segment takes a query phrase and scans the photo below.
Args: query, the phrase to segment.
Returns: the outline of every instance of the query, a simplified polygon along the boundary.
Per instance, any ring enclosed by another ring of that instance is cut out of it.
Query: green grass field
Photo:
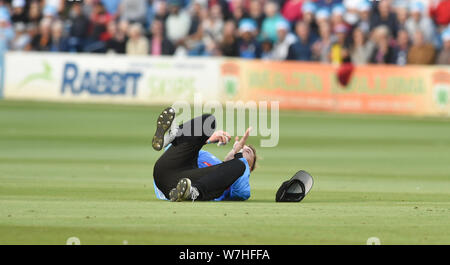
[[[159,201],[154,196],[152,173],[153,165],[160,153],[153,151],[150,144],[155,127],[154,120],[162,107],[91,105],[0,101],[0,244],[65,244],[68,237],[78,237],[82,244],[164,244],[365,244],[368,237],[378,237],[382,244],[450,244],[450,120],[442,118],[417,118],[294,112],[280,112],[280,142],[276,148],[259,148],[259,167],[251,176],[252,198],[246,202],[193,202],[174,203]],[[303,202],[294,204],[280,204],[274,202],[275,193],[280,184],[299,169],[307,170],[315,177],[315,186]],[[206,148],[222,158],[229,147],[209,146]],[[249,143],[258,144],[258,138],[252,138]]]

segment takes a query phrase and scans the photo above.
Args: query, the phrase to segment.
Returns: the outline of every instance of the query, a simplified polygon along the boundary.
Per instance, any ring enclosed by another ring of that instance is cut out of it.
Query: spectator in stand
[[[393,47],[390,44],[390,33],[389,28],[385,25],[381,25],[374,29],[372,36],[374,40],[375,46],[371,56],[370,62],[376,64],[395,64],[395,55]]]
[[[344,16],[345,12],[346,12],[345,8],[342,4],[338,4],[333,6],[331,14],[331,25],[333,28],[338,25],[345,25]]]
[[[205,8],[203,15],[201,27],[202,33],[201,35],[198,35],[203,38],[200,40],[203,46],[203,51],[201,55],[206,56],[220,56],[221,54],[220,48],[219,44],[222,39],[223,24],[222,13],[220,9],[219,5],[215,5],[215,12],[208,13],[208,10]],[[216,23],[211,23],[212,18],[216,19]],[[210,27],[205,26],[209,23]]]
[[[99,0],[83,0],[83,3],[81,4],[82,8],[82,11],[85,16],[89,18],[91,15],[93,11],[95,3]],[[73,2],[76,3],[78,2]]]
[[[50,49],[51,37],[51,19],[49,18],[43,18],[40,23],[39,28],[39,33],[33,38],[32,43],[32,49],[36,51],[47,51]]]
[[[243,19],[239,26],[239,33],[240,37],[238,41],[239,57],[248,59],[252,59],[259,58],[261,54],[260,46],[256,39],[257,32],[256,31],[256,26],[257,28],[256,22],[251,19]]]
[[[68,38],[64,36],[63,31],[64,27],[62,22],[58,20],[52,23],[51,34],[51,38],[50,49],[48,49],[52,52],[65,52],[69,51],[68,40]]]
[[[271,58],[277,60],[284,60],[287,58],[288,54],[289,48],[292,44],[296,42],[296,38],[294,34],[290,33],[290,24],[284,21],[280,21],[277,25],[277,30],[278,40],[274,45],[273,50],[271,54]]]
[[[171,55],[174,53],[175,49],[171,42],[164,36],[163,28],[163,24],[162,21],[158,20],[153,20],[150,31],[151,32],[149,44],[150,44],[150,54],[155,56],[162,55]]]
[[[153,19],[157,19],[163,22],[163,25],[165,25],[166,20],[169,15],[166,1],[160,0],[154,2],[154,15]]]
[[[69,33],[69,47],[70,51],[75,52],[79,52],[83,51],[88,35],[88,29],[90,24],[89,20],[83,13],[82,5],[79,3],[74,3],[71,8],[69,14],[69,22],[71,25]]]
[[[128,36],[129,29],[130,25],[129,21],[125,20],[124,21],[123,19],[118,22],[118,33],[121,34],[125,35],[125,38],[129,37]]]
[[[222,33],[224,24],[223,23],[223,18],[221,10],[219,5],[215,4],[210,9],[209,13],[205,9],[205,16],[201,25],[202,29],[203,37],[202,41],[205,49],[204,51],[204,55],[215,56],[220,56],[220,51],[219,44],[222,39]]]
[[[413,1],[410,8],[411,15],[406,22],[405,27],[411,37],[414,36],[416,31],[420,30],[424,34],[425,42],[435,43],[435,35],[436,37],[435,27],[432,20],[428,16],[423,15],[424,7],[422,3],[417,1]]]
[[[371,7],[369,3],[365,1],[363,1],[359,4],[358,8],[359,22],[358,20],[357,26],[362,30],[364,34],[368,34],[370,30],[371,16],[370,17]]]
[[[373,30],[378,27],[378,26],[383,25],[387,26],[393,36],[396,37],[397,31],[397,19],[395,13],[391,11],[390,1],[379,1],[378,4],[377,12],[373,12],[371,18],[370,25],[370,29]]]
[[[305,2],[302,6],[302,13],[303,21],[307,23],[308,24],[310,29],[310,33],[314,36],[319,36],[319,28],[317,23],[316,22],[315,18],[316,6],[314,3],[310,2]]]
[[[207,4],[206,0],[194,0],[192,1],[191,10],[191,23],[188,35],[192,35],[198,32],[199,28],[201,27],[202,21],[208,15],[205,15],[207,6]]]
[[[265,14],[264,16],[262,5],[260,0],[251,0],[249,8],[249,18],[253,19],[257,24],[258,25],[258,29],[260,29],[262,26],[263,20],[264,22]]]
[[[235,32],[236,30],[236,25],[233,20],[227,20],[229,21],[225,22],[224,27],[222,41],[220,44],[220,49],[223,56],[230,57],[238,57],[239,55],[239,48]]]
[[[269,38],[272,42],[276,42],[277,40],[277,31],[276,26],[278,22],[283,21],[287,21],[283,17],[278,11],[279,7],[277,3],[273,1],[268,1],[264,7],[266,16],[263,22],[261,30],[261,38]]]
[[[406,23],[409,17],[409,11],[408,2],[400,1],[402,2],[399,2],[394,6],[397,19],[397,23],[399,30],[400,28],[404,28],[406,27]]]
[[[99,2],[94,5],[94,8],[90,19],[92,27],[91,37],[93,41],[100,41],[104,42],[108,40],[111,36],[107,33],[107,26],[112,19],[112,16],[108,13],[107,12],[105,8],[101,2]]]
[[[327,10],[329,9],[318,9],[315,15],[315,20],[318,27],[319,27],[323,24],[330,24],[330,12]]]
[[[42,18],[42,15],[39,2],[37,1],[31,1],[28,12],[28,17],[27,19],[28,23],[32,23],[36,25],[37,26],[39,25]]]
[[[205,20],[202,25],[204,33],[204,42],[207,43],[213,42],[217,43],[221,41],[224,24],[222,13],[219,5],[216,4],[210,8],[209,15]]]
[[[345,23],[353,27],[358,23],[359,17],[359,6],[362,1],[360,0],[344,0],[343,3],[344,9],[345,7],[346,12],[343,14]]]
[[[151,25],[155,16],[154,1],[155,0],[147,0],[147,3],[146,18],[144,26],[148,26],[147,27]]]
[[[410,41],[409,36],[407,31],[403,29],[400,29],[397,34],[397,38],[395,48],[395,61],[394,63],[398,65],[406,65],[407,63],[408,54],[410,45]]]
[[[115,17],[119,14],[119,9],[121,1],[122,0],[101,0],[101,2],[104,6],[108,14],[109,13],[111,15]]]
[[[330,53],[333,42],[331,34],[331,28],[329,24],[324,23],[323,25],[322,23],[319,32],[319,40],[315,42],[312,48],[313,49],[314,59],[315,61],[319,61],[323,63],[329,63],[330,61]]]
[[[315,17],[314,17],[317,10],[317,9],[316,5],[312,2],[311,2],[307,1],[309,2],[304,2],[302,5],[301,11],[302,15],[302,20],[310,24],[314,22],[315,22]]]
[[[39,32],[39,26],[33,23],[28,23],[28,25],[26,27],[26,33],[29,37],[30,41],[26,49],[26,51],[31,51],[32,49],[32,41]]]
[[[387,0],[379,1],[357,0],[89,0],[71,3],[64,0],[0,0],[0,15],[6,21],[13,23],[12,33],[16,32],[16,37],[8,41],[6,47],[16,50],[30,49],[40,51],[103,52],[126,53],[129,45],[130,53],[159,55],[172,54],[197,55],[208,56],[215,55],[282,60],[286,58],[291,60],[317,61],[338,63],[349,53],[355,64],[374,63],[392,63],[403,66],[409,60],[415,63],[430,62],[431,49],[426,45],[433,44],[435,52],[442,50],[434,62],[446,62],[448,51],[444,46],[441,34],[450,21],[450,0]],[[141,25],[140,36],[128,41],[129,22]],[[255,27],[242,26],[240,31],[236,27],[251,18]],[[51,22],[64,21],[64,28],[60,34],[58,25],[52,27]],[[424,35],[423,45],[418,45],[420,37],[415,36],[418,30]],[[410,42],[413,38],[415,45],[411,51]],[[294,34],[288,33],[294,29]]]
[[[118,23],[120,24],[119,25],[114,21],[110,21],[107,28],[108,34],[112,37],[106,42],[106,46],[105,51],[108,53],[125,54],[126,50],[127,36],[128,21],[124,20],[123,20]]]
[[[368,41],[367,40],[362,29],[358,28],[356,28],[353,32],[353,42],[351,46],[349,51],[350,53],[352,63],[356,65],[363,65],[369,63],[370,56],[372,55],[373,49],[373,43]]]
[[[13,0],[11,6],[12,6],[12,10],[11,21],[13,24],[20,22],[22,23],[26,23],[29,21],[28,20],[25,7],[26,3],[25,0]]]
[[[408,55],[408,64],[431,64],[435,62],[435,49],[432,44],[426,41],[424,35],[422,31],[419,30],[414,33],[413,44],[410,49]]]
[[[330,53],[331,63],[338,65],[342,64],[342,60],[344,57],[344,53],[348,55],[348,50],[347,35],[349,31],[349,30],[345,24],[339,24],[334,27],[335,38],[336,37],[334,42],[331,47]]]
[[[316,40],[310,35],[308,24],[302,21],[298,21],[296,25],[296,29],[297,41],[290,46],[289,49],[287,58],[288,60],[311,61],[313,56],[312,49],[313,44]]]
[[[106,42],[112,37],[108,35],[107,27],[108,23],[112,20],[112,16],[106,12],[106,10],[101,2],[94,2],[92,12],[90,18],[90,28],[87,39],[83,48],[85,52],[105,52],[106,46]]]
[[[171,0],[168,2],[169,6],[170,14],[166,21],[166,35],[169,40],[176,46],[181,45],[185,40],[188,35],[191,23],[191,19],[188,13],[181,9],[181,0]]]
[[[199,0],[195,0],[198,2],[194,2],[192,12],[195,13],[191,18],[191,27],[189,32],[189,36],[186,38],[185,43],[188,53],[188,55],[195,56],[201,56],[206,55],[206,47],[204,41],[203,43],[204,37],[204,33],[202,25],[207,15],[206,7],[206,3],[201,4],[203,3]],[[197,24],[196,26],[192,26],[193,24]]]
[[[11,49],[15,51],[23,51],[31,49],[30,44],[31,41],[29,33],[28,35],[26,26],[23,22],[19,22],[15,24],[14,28],[15,32],[15,36],[11,44]]]
[[[229,20],[232,19],[231,11],[230,8],[230,4],[229,0],[209,0],[209,6],[219,5],[225,21],[224,22]]]
[[[144,37],[142,33],[142,28],[141,24],[137,23],[135,23],[130,26],[129,33],[129,38],[126,44],[126,54],[131,55],[147,55],[149,52],[149,44],[147,38]]]
[[[12,27],[10,22],[10,18],[9,14],[5,11],[0,11],[0,55],[2,54],[10,48],[11,41],[15,38],[15,33]]]
[[[265,60],[272,60],[274,59],[273,54],[273,44],[271,40],[269,39],[263,39],[261,43],[261,54],[260,59]]]
[[[131,23],[140,23],[141,25],[145,24],[146,20],[147,12],[147,0],[122,0],[120,5],[120,9],[121,19],[125,19],[129,21]]]
[[[450,65],[450,26],[449,26],[443,31],[442,36],[443,44],[443,48],[437,57],[437,59],[436,63],[440,65]]]
[[[235,22],[235,23],[239,25],[241,20],[249,17],[248,16],[248,15],[245,9],[244,10],[243,1],[241,0],[233,0],[235,1],[231,1],[232,5],[232,11],[231,9],[232,18]]]

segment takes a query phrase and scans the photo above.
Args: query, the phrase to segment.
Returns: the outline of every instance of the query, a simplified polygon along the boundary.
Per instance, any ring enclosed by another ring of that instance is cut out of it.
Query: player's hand
[[[238,136],[236,136],[234,146],[233,144],[233,149],[235,153],[240,152],[238,151],[242,150],[245,145],[248,138],[252,129],[252,127],[249,127],[246,131],[243,137],[240,140]]]
[[[213,143],[218,143],[218,145],[224,145],[228,143],[231,139],[231,137],[227,132],[223,131],[216,131],[208,140],[208,142]]]

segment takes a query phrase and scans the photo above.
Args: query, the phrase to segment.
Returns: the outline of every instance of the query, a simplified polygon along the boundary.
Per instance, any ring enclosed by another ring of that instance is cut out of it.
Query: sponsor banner
[[[209,96],[205,99],[217,99],[217,90],[219,79],[219,64],[215,61],[207,59],[180,59],[172,57],[143,57],[76,54],[32,53],[17,53],[11,52],[6,54],[5,85],[4,98],[53,100],[62,101],[100,102],[139,103],[148,104],[171,104],[175,101],[182,100],[192,103],[196,92]]]
[[[221,68],[221,95],[230,100],[256,100],[279,100],[280,108],[289,109],[331,111],[339,112],[391,114],[428,115],[450,115],[450,67],[437,67],[415,66],[402,67],[392,66],[364,66],[356,67],[351,80],[347,87],[343,87],[338,83],[336,75],[337,70],[336,66],[313,63],[278,62],[227,60],[222,62]]]
[[[347,87],[342,87],[337,81],[335,66],[316,63],[284,62],[233,59],[161,57],[47,53],[27,53],[7,52],[4,59],[3,94],[5,98],[20,99],[90,102],[160,104],[172,104],[176,101],[184,101],[194,103],[195,94],[201,94],[203,101],[217,100],[223,103],[227,101],[279,101],[281,109],[290,109],[361,113],[450,116],[450,67],[424,66],[357,66]]]
[[[450,115],[450,67],[444,68],[436,68],[430,69],[431,81],[431,95],[433,103],[431,107],[432,108],[431,113],[438,115]]]

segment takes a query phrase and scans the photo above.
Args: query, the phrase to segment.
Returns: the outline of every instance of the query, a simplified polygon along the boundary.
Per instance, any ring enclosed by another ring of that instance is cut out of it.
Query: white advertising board
[[[43,53],[26,53],[8,52],[5,56],[5,63],[4,98],[21,99],[91,102],[159,104],[171,104],[179,99],[193,103],[195,92],[204,95],[204,100],[218,99],[220,76],[219,59],[202,58],[153,57],[147,56],[140,57],[132,56],[79,54]]]

